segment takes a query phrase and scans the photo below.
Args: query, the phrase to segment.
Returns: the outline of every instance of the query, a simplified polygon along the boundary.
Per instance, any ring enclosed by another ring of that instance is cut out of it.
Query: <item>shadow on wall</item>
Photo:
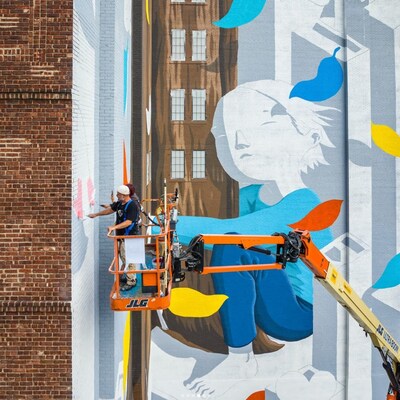
[[[72,274],[77,273],[82,267],[84,263],[85,259],[85,252],[86,254],[89,238],[86,236],[82,220],[78,218],[75,214],[73,214],[72,221],[74,236],[73,243],[75,240],[78,244],[74,246],[77,254],[73,254],[73,261],[71,266],[71,270]]]
[[[89,27],[93,27],[96,26],[95,19],[96,21],[95,12],[92,2],[75,1],[74,4],[75,11],[74,15],[79,19],[85,16],[86,21],[80,24],[80,28],[82,29],[83,33],[91,48],[95,49],[97,45],[95,37]]]

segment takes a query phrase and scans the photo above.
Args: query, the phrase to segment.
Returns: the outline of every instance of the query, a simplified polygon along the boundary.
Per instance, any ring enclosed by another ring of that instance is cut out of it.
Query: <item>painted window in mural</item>
[[[183,3],[186,1],[184,0],[171,0],[171,3]]]
[[[192,178],[198,179],[205,178],[205,151],[199,150],[195,150],[197,151],[193,151],[192,162]]]
[[[171,155],[171,179],[183,179],[185,175],[185,151],[183,150],[172,150]]]
[[[206,0],[192,0],[192,3],[206,3]]]
[[[206,119],[206,115],[205,111],[206,107],[206,90],[204,89],[193,89],[192,92],[192,109],[193,115],[192,117],[193,121],[203,121]]]
[[[184,107],[185,89],[172,89],[171,92],[171,120],[174,121],[183,121],[184,119]]]
[[[171,38],[172,42],[171,49],[172,49],[171,54],[171,60],[174,61],[185,61],[186,57],[185,52],[185,43],[186,31],[183,29],[172,29],[171,32]]]
[[[146,154],[146,184],[148,185],[151,181],[151,151]]]
[[[193,30],[192,33],[192,61],[206,61],[206,30]]]

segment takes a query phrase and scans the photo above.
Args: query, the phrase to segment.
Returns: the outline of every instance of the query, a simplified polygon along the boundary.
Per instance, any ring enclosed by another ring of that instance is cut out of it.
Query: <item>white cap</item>
[[[125,185],[120,185],[117,189],[117,193],[119,193],[123,195],[129,195],[130,193],[130,192],[129,188]]]

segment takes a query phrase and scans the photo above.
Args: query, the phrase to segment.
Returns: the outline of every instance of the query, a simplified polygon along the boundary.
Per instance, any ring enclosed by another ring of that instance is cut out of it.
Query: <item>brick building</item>
[[[0,399],[64,399],[72,397],[72,379],[71,253],[72,109],[72,1],[58,2],[39,1],[33,6],[31,2],[2,0],[0,10],[0,171],[0,266]]]
[[[116,316],[109,310],[108,297],[112,279],[107,271],[113,247],[105,237],[106,226],[112,223],[113,217],[96,220],[86,219],[85,215],[99,209],[99,204],[110,201],[110,192],[122,182],[124,145],[130,160],[131,111],[130,93],[131,33],[131,7],[129,1],[38,1],[2,0],[0,4],[0,192],[0,399],[112,399],[121,378],[118,368],[122,361],[121,331],[125,324],[125,315]]]

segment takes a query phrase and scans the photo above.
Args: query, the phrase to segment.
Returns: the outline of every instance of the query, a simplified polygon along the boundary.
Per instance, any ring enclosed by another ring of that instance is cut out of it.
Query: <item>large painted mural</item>
[[[180,241],[186,245],[199,233],[269,234],[289,231],[294,227],[309,230],[315,243],[335,264],[362,298],[393,332],[399,332],[400,239],[398,182],[400,149],[398,104],[399,78],[399,36],[400,12],[394,0],[302,0],[294,2],[290,0],[234,0],[228,13],[213,24],[220,29],[238,29],[238,85],[221,97],[213,114],[212,132],[219,161],[225,171],[239,186],[239,214],[233,218],[211,218],[206,215],[180,216],[177,228]],[[204,283],[183,282],[171,295],[187,305],[159,312],[153,320],[149,372],[149,397],[154,400],[191,398],[292,400],[333,399],[376,399],[385,397],[388,383],[379,356],[358,326],[314,279],[300,260],[283,270],[216,274]],[[221,246],[209,252],[210,265],[254,264],[267,262],[267,256],[229,246]]]

